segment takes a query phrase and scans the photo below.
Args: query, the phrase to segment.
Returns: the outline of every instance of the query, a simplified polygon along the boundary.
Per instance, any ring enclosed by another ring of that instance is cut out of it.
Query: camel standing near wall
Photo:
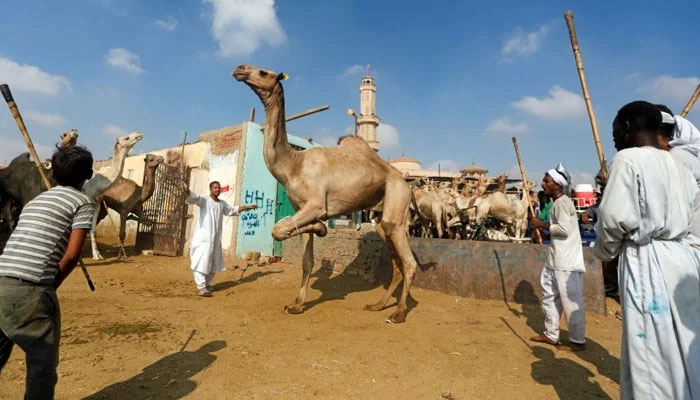
[[[101,203],[101,198],[103,194],[122,174],[125,160],[131,148],[144,137],[140,132],[132,132],[127,135],[122,137],[116,138],[114,148],[112,160],[109,169],[103,173],[96,173],[83,187],[83,192],[99,204]],[[91,232],[90,233],[92,248],[93,260],[99,260],[103,258],[97,247],[95,232],[100,209],[100,207],[95,207],[95,211],[93,215]]]
[[[525,189],[529,192],[535,185],[535,183],[531,181],[524,185],[520,198],[507,195],[501,192],[493,192],[478,198],[475,203],[476,207],[476,219],[477,223],[489,216],[506,224],[511,235],[518,239],[523,238],[528,225],[528,211],[529,207],[525,193]]]
[[[127,257],[125,253],[123,255],[124,244],[124,240],[126,236],[126,221],[130,219],[129,214],[133,214],[142,224],[150,225],[152,222],[142,215],[143,210],[142,206],[153,194],[155,187],[155,172],[159,165],[164,162],[164,157],[151,154],[145,155],[145,165],[143,183],[142,187],[132,180],[121,177],[117,178],[115,182],[104,191],[103,196],[104,203],[110,208],[116,211],[120,216],[119,239],[121,244],[118,258]],[[100,211],[98,217],[98,223],[106,216],[108,211],[101,202],[99,205]]]
[[[266,121],[264,132],[263,157],[270,172],[286,190],[291,204],[296,211],[294,215],[278,222],[272,229],[272,236],[277,240],[285,240],[297,235],[303,235],[305,249],[302,261],[303,275],[299,294],[294,303],[285,307],[286,312],[294,314],[302,313],[310,274],[313,267],[313,234],[323,238],[327,233],[326,225],[322,222],[333,216],[344,215],[360,210],[381,208],[381,222],[376,225],[377,233],[386,243],[393,267],[393,279],[383,297],[378,303],[366,306],[365,310],[378,311],[383,310],[399,283],[404,282],[398,306],[388,321],[394,323],[404,322],[407,310],[407,300],[417,264],[408,243],[407,230],[408,211],[411,192],[401,173],[379,157],[361,137],[348,137],[341,140],[338,148],[315,147],[302,151],[295,151],[289,144],[286,131],[283,87],[280,82],[285,75],[242,64],[233,71],[234,78],[248,85],[257,95],[265,107]]]
[[[19,214],[25,205],[41,193],[47,190],[37,169],[28,152],[25,152],[14,158],[7,167],[0,170],[0,208],[3,212],[4,216],[7,220],[7,224],[10,230],[13,230],[16,225]],[[60,135],[60,144],[57,146],[61,148],[75,145],[78,137],[77,130],[73,129]],[[52,186],[56,184],[50,172],[51,164],[49,159],[42,164],[43,171]]]

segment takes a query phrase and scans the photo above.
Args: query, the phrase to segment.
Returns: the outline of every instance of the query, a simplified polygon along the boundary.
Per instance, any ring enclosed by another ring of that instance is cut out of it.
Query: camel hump
[[[30,162],[30,154],[27,152],[26,152],[19,155],[12,160],[9,165],[12,165],[17,163],[21,163]]]

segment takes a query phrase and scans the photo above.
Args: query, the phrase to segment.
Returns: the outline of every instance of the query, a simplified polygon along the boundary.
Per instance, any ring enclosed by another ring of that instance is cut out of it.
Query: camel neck
[[[116,180],[122,174],[127,151],[123,149],[116,147],[113,157],[112,162],[110,169],[108,173],[108,178],[112,181]]]
[[[142,190],[141,195],[141,201],[144,202],[149,199],[152,195],[154,191],[155,187],[154,181],[154,177],[157,166],[155,167],[147,167],[145,172]]]
[[[282,85],[277,83],[270,96],[263,100],[266,113],[266,121],[264,129],[264,146],[263,153],[266,164],[274,176],[279,179],[285,169],[283,165],[293,151],[288,141],[286,129],[284,95]]]

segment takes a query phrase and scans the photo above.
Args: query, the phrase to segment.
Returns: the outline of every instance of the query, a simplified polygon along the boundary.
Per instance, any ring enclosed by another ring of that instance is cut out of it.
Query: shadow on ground
[[[180,399],[193,392],[197,385],[191,378],[212,364],[218,358],[213,353],[226,347],[226,342],[221,340],[209,342],[195,351],[181,351],[164,357],[143,369],[141,373],[124,381],[118,382],[104,388],[98,392],[84,398],[88,400],[116,400],[129,399],[133,400],[148,399]]]

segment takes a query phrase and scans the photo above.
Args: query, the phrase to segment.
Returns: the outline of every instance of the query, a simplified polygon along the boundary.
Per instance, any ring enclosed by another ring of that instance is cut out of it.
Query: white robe
[[[700,292],[699,263],[694,251],[689,233],[694,211],[694,203],[700,192],[691,174],[683,164],[667,152],[650,147],[621,150],[612,160],[610,174],[601,204],[598,209],[597,238],[594,253],[604,261],[609,261],[619,254],[619,277],[623,314],[623,322],[620,389],[622,399],[700,399]]]
[[[200,196],[191,191],[186,201],[190,204],[194,204],[200,207],[200,211],[195,232],[192,241],[190,250],[191,266],[191,270],[207,275],[223,271],[225,268],[223,260],[222,247],[221,241],[223,216],[230,216],[237,215],[239,210],[238,206],[232,207],[222,200],[215,201],[209,196]]]

